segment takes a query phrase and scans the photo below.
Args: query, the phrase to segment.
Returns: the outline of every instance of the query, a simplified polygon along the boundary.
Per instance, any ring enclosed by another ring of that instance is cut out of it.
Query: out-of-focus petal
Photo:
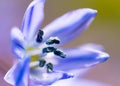
[[[75,38],[79,35],[84,31],[86,30],[86,29],[91,23],[95,17],[97,13],[97,11],[92,9],[86,8],[82,9],[80,9],[70,12],[69,12],[59,18],[55,20],[44,28],[43,30],[44,32],[44,38],[45,40],[51,36],[56,36],[60,38],[61,40],[61,45],[70,41]]]
[[[24,54],[25,46],[26,42],[24,36],[20,30],[18,29],[20,28],[15,27],[13,29],[12,27],[11,34],[11,48],[13,52],[18,58],[22,58]]]
[[[28,86],[29,74],[29,64],[30,58],[28,57],[24,57],[26,58],[22,58],[24,59],[20,61],[10,69],[7,73],[4,78],[6,82],[7,82],[15,86]]]
[[[11,34],[11,41],[12,45],[16,46],[17,47],[24,48],[25,42],[24,36],[20,30],[18,29],[20,28],[15,27],[13,29],[12,27]]]
[[[29,85],[32,86],[40,86],[38,85],[46,86],[50,85],[59,80],[71,78],[74,76],[71,74],[70,74],[63,72],[59,71],[55,71],[51,73],[45,73],[43,74],[44,78],[39,78],[39,80],[34,78],[31,78],[30,81]]]
[[[16,57],[18,59],[22,59],[25,55],[25,50],[21,48],[17,47],[13,45],[12,46],[12,51]]]
[[[72,79],[62,80],[57,82],[50,86],[112,86],[104,83],[96,82],[91,80],[79,79],[74,79],[70,78]]]
[[[40,26],[42,22],[44,17],[44,6],[45,0],[33,0],[33,1],[28,7],[25,13],[22,25],[22,29],[23,33],[28,40],[30,41],[35,35],[39,28],[39,24]]]
[[[63,51],[67,53],[67,55],[65,59],[57,58],[58,62],[58,63],[55,67],[56,69],[65,70],[71,70],[83,68],[88,68],[92,66],[96,65],[105,61],[109,58],[109,55],[106,53],[102,51],[100,51],[101,49],[100,47],[100,50],[99,50],[97,45],[96,45],[93,47],[92,48],[93,44],[92,46],[84,45],[84,46],[73,49],[67,49]]]

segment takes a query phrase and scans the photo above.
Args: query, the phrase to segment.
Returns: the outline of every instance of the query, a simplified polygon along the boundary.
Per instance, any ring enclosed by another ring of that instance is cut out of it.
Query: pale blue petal
[[[38,80],[37,80],[33,78],[31,78],[29,85],[32,86],[42,86],[40,85],[44,86],[48,86],[59,80],[61,80],[71,78],[74,76],[71,74],[60,71],[53,71],[55,72],[49,73],[46,74],[46,78]]]
[[[45,0],[33,0],[33,1],[28,7],[25,13],[22,25],[22,29],[23,33],[28,40],[30,41],[35,35],[39,28],[39,27],[41,24],[43,20],[44,16],[44,6]]]
[[[106,53],[102,51],[101,52],[101,47],[99,51],[98,47],[99,48],[97,45],[92,46],[94,45],[90,46],[92,45],[84,45],[84,46],[73,49],[67,49],[63,51],[67,53],[65,54],[67,55],[65,59],[61,58],[57,58],[58,62],[59,62],[55,67],[56,69],[63,70],[71,70],[84,68],[88,68],[92,66],[96,65],[105,61],[109,58],[109,55]]]
[[[60,38],[61,40],[61,45],[70,41],[75,38],[86,30],[86,29],[91,23],[95,17],[97,13],[97,11],[92,9],[86,8],[82,9],[80,9],[70,12],[69,12],[59,18],[55,20],[44,28],[43,27],[44,34],[44,38],[45,40],[49,38],[51,36],[56,36]]]
[[[29,77],[29,64],[30,58],[28,57],[26,57],[20,61],[11,68],[7,73],[4,78],[5,80],[5,81],[14,86],[28,86],[28,82],[29,78],[28,75]]]
[[[20,28],[15,27],[13,29],[12,27],[11,34],[11,48],[13,52],[18,58],[22,58],[23,54],[24,54],[25,46],[26,42],[23,34],[22,33],[19,29]]]
[[[70,78],[72,79],[62,80],[57,82],[50,86],[111,86],[111,85],[103,83],[90,80],[80,79],[74,79]]]
[[[81,69],[76,69],[68,71],[66,71],[74,75],[74,78],[81,77],[87,73],[91,68],[85,68]]]
[[[19,47],[24,49],[25,41],[24,36],[20,30],[18,29],[20,28],[15,27],[13,29],[12,27],[11,34],[11,42],[14,46]]]
[[[25,55],[25,50],[19,47],[17,47],[13,45],[12,46],[12,51],[17,59],[22,59]]]

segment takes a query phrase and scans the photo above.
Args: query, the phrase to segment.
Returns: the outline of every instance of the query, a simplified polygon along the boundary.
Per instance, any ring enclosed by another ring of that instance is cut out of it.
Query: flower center
[[[45,68],[48,73],[53,71],[53,64],[46,59],[45,58],[46,55],[50,53],[54,53],[52,54],[62,57],[60,58],[65,58],[66,56],[66,54],[61,50],[55,47],[54,46],[54,45],[59,44],[60,44],[60,39],[57,37],[51,37],[44,43],[42,43],[43,39],[44,32],[41,30],[39,30],[36,38],[36,42],[39,44],[41,44],[40,47],[31,48],[27,48],[27,50],[31,57],[30,68],[37,68],[35,67]]]

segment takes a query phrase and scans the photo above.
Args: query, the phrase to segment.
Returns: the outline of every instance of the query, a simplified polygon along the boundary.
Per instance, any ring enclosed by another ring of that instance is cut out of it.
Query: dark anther
[[[39,30],[38,34],[42,36],[43,36],[44,32],[41,30]]]
[[[40,67],[44,67],[44,66],[46,62],[43,58],[42,60],[39,60],[39,65]]]
[[[36,40],[38,43],[42,42],[43,38],[42,37],[44,33],[42,30],[39,30]]]
[[[57,50],[54,51],[54,54],[59,56],[63,58],[67,57],[66,56],[66,54],[62,51],[57,49]]]
[[[53,40],[55,44],[59,44],[60,42],[60,40],[55,39]]]
[[[43,53],[46,53],[53,52],[57,49],[53,47],[45,47],[47,48],[43,48]]]
[[[35,40],[39,43],[42,42],[43,39],[42,36],[37,35],[37,39]]]
[[[46,64],[48,74],[49,73],[53,71],[53,64],[52,63],[47,63],[49,64]]]
[[[59,44],[60,42],[60,40],[56,37],[51,37],[50,39],[46,41],[46,44],[50,45],[53,44]]]

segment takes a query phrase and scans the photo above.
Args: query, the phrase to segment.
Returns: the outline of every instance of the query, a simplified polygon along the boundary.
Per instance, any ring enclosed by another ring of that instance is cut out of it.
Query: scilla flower
[[[43,30],[39,29],[44,17],[44,6],[45,0],[34,0],[29,6],[26,11],[24,17],[21,29],[20,31],[17,27],[12,28],[11,34],[12,50],[18,59],[18,60],[14,66],[8,71],[4,78],[6,81],[14,86],[45,86],[50,85],[59,80],[71,78],[75,77],[74,76],[74,74],[67,72],[69,71],[78,69],[87,68],[105,61],[109,58],[109,55],[101,50],[101,48],[97,45],[90,44],[88,45],[84,45],[80,47],[72,49],[63,49],[58,47],[62,46],[62,45],[67,43],[75,38],[81,34],[90,24],[93,20],[97,13],[97,11],[88,8],[80,9],[70,12],[67,13],[61,17],[55,20],[51,23],[45,27],[44,26]]]

